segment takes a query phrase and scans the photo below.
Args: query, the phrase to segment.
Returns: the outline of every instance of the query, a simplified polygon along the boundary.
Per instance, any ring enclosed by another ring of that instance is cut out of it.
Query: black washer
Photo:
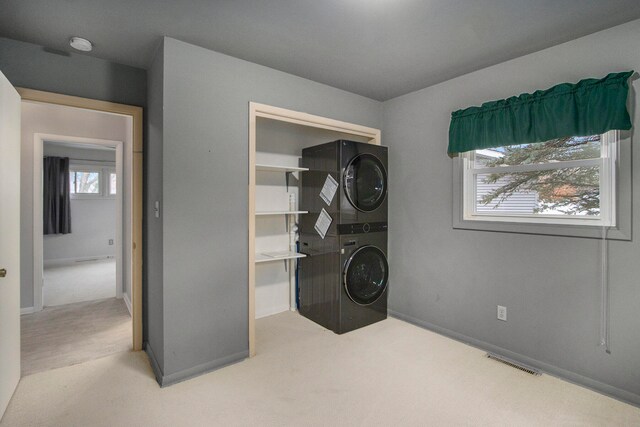
[[[343,273],[345,290],[350,299],[357,304],[364,306],[372,304],[382,296],[386,290],[388,279],[388,265],[387,260],[383,252],[375,246],[367,245],[359,248],[351,255],[347,262]]]

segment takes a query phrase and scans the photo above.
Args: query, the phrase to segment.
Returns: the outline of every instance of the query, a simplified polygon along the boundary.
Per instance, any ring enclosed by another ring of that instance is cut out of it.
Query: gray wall
[[[72,233],[68,234],[48,235],[43,236],[43,258],[45,266],[53,261],[67,261],[97,257],[115,257],[116,219],[116,201],[115,197],[106,198],[102,197],[94,199],[87,198],[83,199],[71,198],[71,211]],[[61,147],[44,142],[44,156],[69,157],[73,165],[73,159],[82,159],[103,162],[96,164],[96,168],[115,167],[115,150],[106,150],[86,149],[74,147]],[[109,239],[114,241],[114,245],[109,245]]]
[[[488,101],[545,88],[561,82],[574,82],[582,78],[603,76],[610,72],[640,68],[640,20],[473,73],[385,102],[383,142],[390,146],[390,309],[402,318],[531,364],[640,405],[640,285],[640,243],[635,236],[632,242],[611,241],[610,246],[611,325],[611,355],[599,347],[601,241],[590,239],[458,230],[452,229],[452,162],[447,155],[448,128],[451,111]],[[508,322],[496,320],[497,304],[508,306]],[[634,200],[640,200],[640,173],[634,175]],[[637,97],[633,97],[634,125],[640,125]],[[632,218],[636,224],[640,221],[640,209],[636,203]],[[640,149],[633,149],[633,164],[640,164]],[[632,82],[636,92],[640,87],[640,80]]]
[[[281,72],[171,39],[166,37],[164,43],[162,171],[163,241],[163,267],[164,363],[158,363],[165,384],[247,357],[248,351],[248,300],[247,287],[248,229],[248,120],[249,102],[254,101],[379,128],[382,120],[382,103]],[[147,155],[158,148],[152,140]],[[151,287],[147,297],[149,302],[153,298]],[[156,114],[152,103],[150,115]],[[157,344],[150,341],[155,353]]]
[[[146,70],[127,66],[80,54],[53,51],[37,45],[0,37],[0,69],[14,86],[41,90],[89,98],[142,106],[146,105]]]
[[[147,131],[147,144],[144,157],[145,176],[144,205],[144,227],[143,240],[145,261],[143,265],[143,334],[147,350],[152,355],[151,362],[157,364],[154,369],[164,366],[164,334],[163,311],[163,230],[162,226],[163,216],[156,218],[154,211],[154,203],[162,201],[163,163],[162,157],[163,141],[163,95],[164,51],[161,45],[148,72],[148,106],[146,127]]]

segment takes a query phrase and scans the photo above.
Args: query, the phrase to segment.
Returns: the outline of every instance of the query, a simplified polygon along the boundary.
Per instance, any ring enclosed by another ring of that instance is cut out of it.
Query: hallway
[[[73,365],[106,356],[114,353],[131,350],[132,346],[132,336],[131,318],[123,299],[108,298],[94,301],[82,302],[46,308],[39,312],[21,316],[21,371],[23,377],[38,372]]]

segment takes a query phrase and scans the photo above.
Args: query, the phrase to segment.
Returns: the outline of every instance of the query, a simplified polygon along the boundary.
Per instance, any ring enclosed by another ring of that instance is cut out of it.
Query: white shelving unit
[[[259,212],[256,212],[255,215],[258,216],[262,216],[281,215],[292,215],[305,214],[309,212],[307,211],[263,211]]]
[[[298,209],[298,186],[290,187],[290,180],[309,169],[290,165],[299,162],[300,153],[296,151],[291,153],[261,153],[265,158],[254,166],[259,178],[257,184],[257,208],[254,216],[259,219],[256,224],[258,231],[255,253],[255,264],[260,266],[257,270],[257,284],[258,302],[256,313],[259,317],[287,310],[295,310],[295,260],[306,256],[297,252],[295,246],[295,226],[298,216],[309,212]],[[284,175],[284,182],[276,175],[277,173]],[[284,224],[280,223],[283,218]]]
[[[255,262],[258,263],[283,260],[288,260],[305,257],[305,255],[289,251],[269,251],[265,252],[260,252],[256,253]],[[271,164],[256,164],[256,171],[285,173],[287,182],[287,194],[288,192],[288,174],[291,173],[308,171],[308,168]],[[296,215],[305,214],[309,211],[295,210],[270,210],[268,211],[259,211],[255,212],[255,216],[274,216],[283,215],[287,217],[286,222],[286,232],[289,233],[289,215]]]
[[[264,252],[256,254],[255,263],[261,263],[275,261],[288,260],[307,257],[303,254],[289,251],[281,251],[277,252]]]
[[[259,171],[283,172],[287,173],[298,172],[308,171],[309,169],[307,168],[287,166],[277,165],[260,164],[256,164],[256,170]]]
[[[297,172],[301,172],[308,171],[308,168],[281,165],[267,164],[256,164],[256,171],[267,172],[280,172],[285,174],[285,179],[286,191],[289,192],[289,176]]]

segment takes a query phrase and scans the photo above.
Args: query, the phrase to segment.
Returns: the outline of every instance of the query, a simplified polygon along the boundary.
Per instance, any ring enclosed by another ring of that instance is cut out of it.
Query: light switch
[[[155,217],[158,218],[160,217],[160,214],[159,201],[155,201],[154,210]]]

